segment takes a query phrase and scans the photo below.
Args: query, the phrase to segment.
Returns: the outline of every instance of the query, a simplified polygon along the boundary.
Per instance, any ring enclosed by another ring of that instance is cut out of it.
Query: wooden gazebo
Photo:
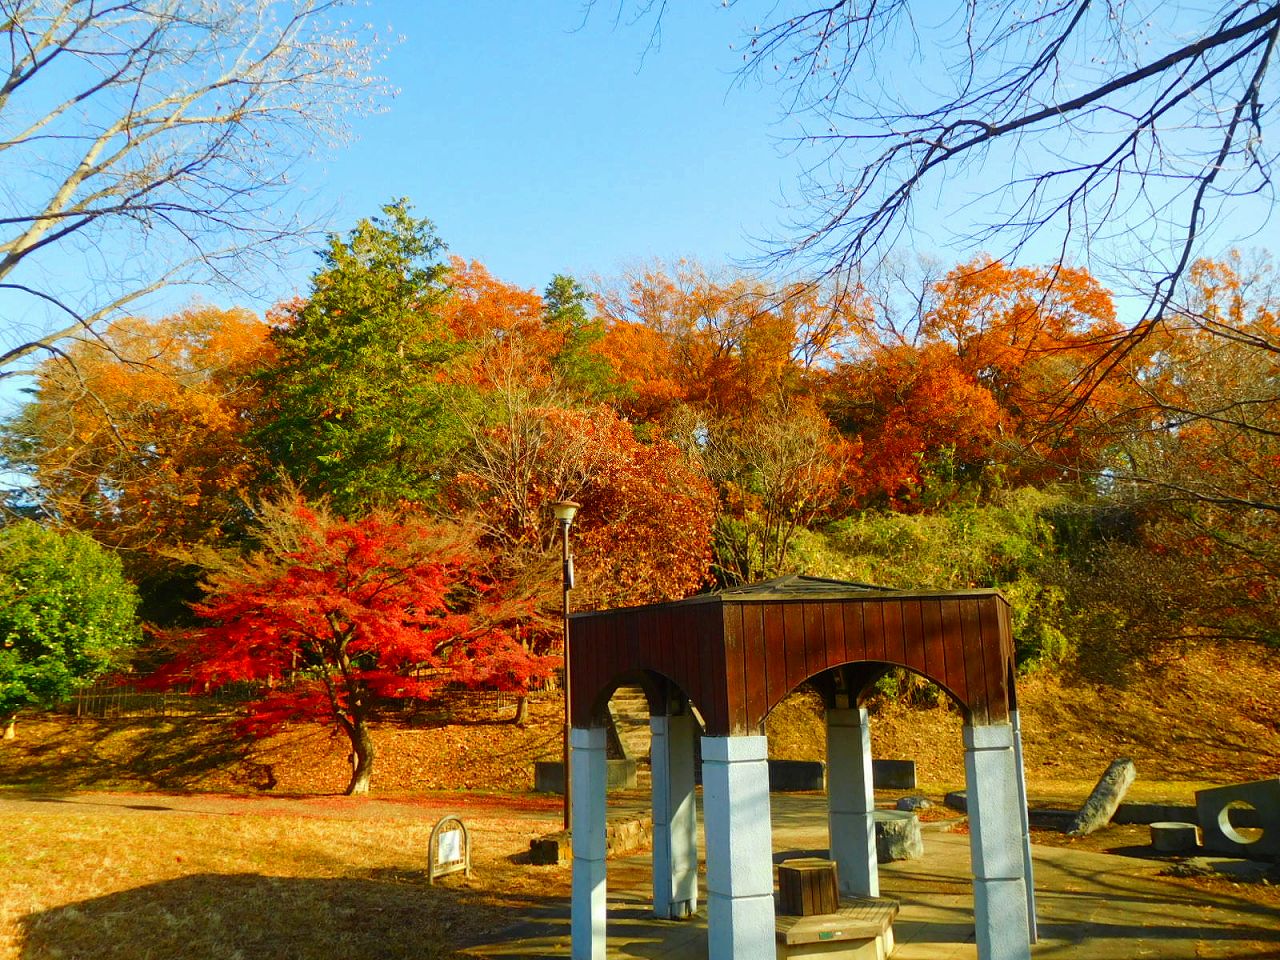
[[[938,684],[963,710],[975,897],[975,920],[980,960],[1028,957],[1034,926],[1025,799],[1013,682],[1013,648],[1007,601],[995,590],[921,594],[818,578],[794,576],[669,603],[577,614],[570,617],[573,845],[573,957],[603,960],[605,939],[605,750],[608,700],[619,685],[639,684],[649,697],[652,737],[655,913],[661,917],[685,917],[697,908],[697,877],[694,738],[701,728],[710,956],[716,960],[764,960],[776,955],[765,717],[787,695],[807,681],[821,692],[827,705],[827,755],[830,846],[845,895],[878,896],[869,727],[863,700],[884,672],[902,666]]]

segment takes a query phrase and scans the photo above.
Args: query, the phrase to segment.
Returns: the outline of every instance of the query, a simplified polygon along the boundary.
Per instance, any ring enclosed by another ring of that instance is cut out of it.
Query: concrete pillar
[[[692,915],[697,910],[697,853],[694,754],[695,721],[687,710],[683,715],[650,717],[651,734],[653,855],[652,861],[654,906],[655,917],[681,919]]]
[[[1017,774],[1019,811],[1021,815],[1024,880],[1026,892],[1029,940],[1032,945],[1038,942],[1038,925],[1036,915],[1034,880],[1028,807],[1019,713],[1016,709],[1010,713],[1014,739],[1013,745]]]
[[[868,713],[865,708],[827,709],[827,775],[829,855],[837,864],[841,895],[864,897],[879,897],[878,867],[875,837],[873,768]]]
[[[606,960],[606,789],[607,785],[606,732],[603,728],[573,728],[571,732],[571,789],[572,843],[571,960]]]
[[[1020,795],[1014,749],[1014,734],[1011,724],[964,726],[965,763],[975,909],[975,925],[979,960],[1027,960],[1030,956],[1027,901],[1021,835]]]
[[[766,737],[762,736],[703,737],[702,742],[705,838],[706,842],[709,960],[773,960],[776,956],[771,834]]]

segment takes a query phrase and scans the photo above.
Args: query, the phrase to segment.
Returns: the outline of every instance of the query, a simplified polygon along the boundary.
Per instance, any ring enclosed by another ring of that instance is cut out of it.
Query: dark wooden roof
[[[909,668],[942,686],[976,725],[1006,721],[1011,708],[1013,652],[1008,603],[997,591],[910,592],[850,582],[793,576],[662,604],[575,614],[569,618],[573,725],[590,726],[601,724],[609,696],[620,683],[637,682],[644,686],[656,713],[669,708],[672,698],[688,697],[702,714],[708,736],[758,733],[769,711],[805,681],[812,681],[833,704],[861,700],[878,677],[895,665]]]

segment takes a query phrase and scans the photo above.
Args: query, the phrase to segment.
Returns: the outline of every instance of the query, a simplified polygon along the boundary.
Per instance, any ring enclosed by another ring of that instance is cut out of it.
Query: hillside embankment
[[[1187,800],[1200,786],[1280,776],[1280,654],[1249,647],[1204,647],[1136,671],[1119,683],[1087,683],[1062,672],[1042,672],[1021,678],[1018,689],[1028,778],[1033,798],[1071,800],[1080,798],[1112,759],[1128,755],[1140,771],[1133,798]],[[319,726],[299,725],[258,741],[236,738],[232,715],[93,719],[51,714],[22,717],[16,739],[0,743],[0,783],[10,788],[51,789],[187,790],[226,793],[333,794],[347,782],[349,746]],[[385,796],[435,790],[520,791],[531,787],[533,761],[560,757],[561,702],[550,696],[532,701],[529,722],[520,728],[510,723],[511,708],[378,724],[374,791]],[[964,785],[960,715],[945,703],[922,707],[882,696],[873,703],[873,750],[876,756],[916,760],[921,788],[932,793]],[[821,706],[815,694],[800,691],[773,712],[767,726],[772,756],[786,759],[821,759],[826,745]]]

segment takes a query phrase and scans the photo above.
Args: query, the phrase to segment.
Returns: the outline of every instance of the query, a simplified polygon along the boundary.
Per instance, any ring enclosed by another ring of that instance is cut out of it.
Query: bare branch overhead
[[[34,355],[119,313],[145,294],[169,282],[235,279],[248,261],[282,254],[307,225],[284,193],[301,157],[345,141],[349,114],[370,107],[379,82],[372,74],[376,43],[366,30],[337,20],[346,0],[0,0],[0,330],[0,378],[14,374]]]

